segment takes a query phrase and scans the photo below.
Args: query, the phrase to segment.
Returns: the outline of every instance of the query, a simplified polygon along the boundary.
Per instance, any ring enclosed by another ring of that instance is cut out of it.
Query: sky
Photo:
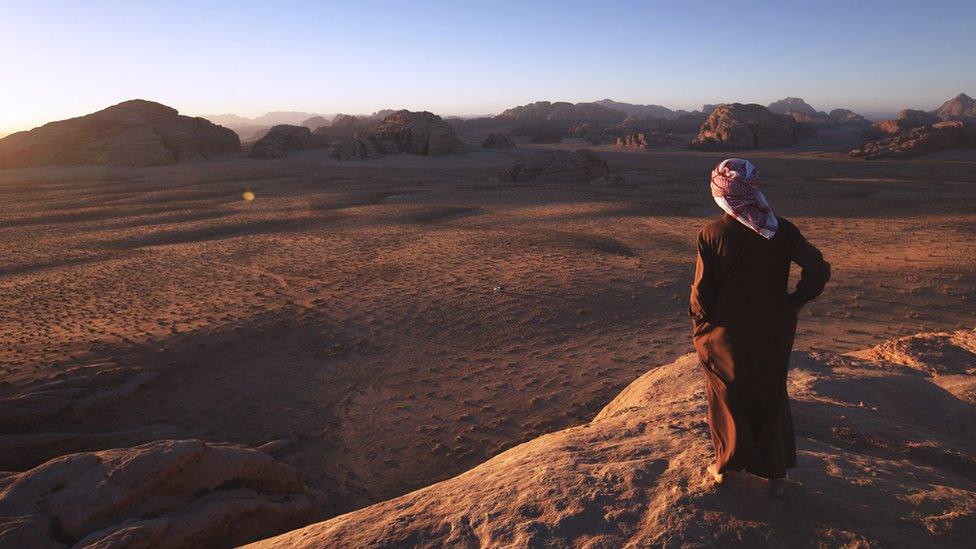
[[[799,96],[819,110],[846,107],[863,113],[892,112],[908,107],[930,110],[961,91],[976,97],[976,1],[714,2],[515,1],[275,1],[89,1],[0,0],[0,134],[30,128],[49,121],[82,115],[131,98],[153,99],[191,115],[233,113],[251,117],[276,109],[324,113],[366,113],[385,108],[425,109],[444,115],[489,114],[537,100],[591,101],[606,98],[692,110],[704,104],[734,101],[767,103],[788,96]]]

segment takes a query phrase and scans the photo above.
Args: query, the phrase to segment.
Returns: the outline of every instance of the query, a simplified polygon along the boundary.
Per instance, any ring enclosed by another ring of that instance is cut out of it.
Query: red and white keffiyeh
[[[711,193],[716,203],[727,213],[765,238],[770,239],[776,234],[778,222],[763,194],[758,188],[759,178],[759,171],[749,160],[736,158],[729,158],[721,162],[711,173]]]

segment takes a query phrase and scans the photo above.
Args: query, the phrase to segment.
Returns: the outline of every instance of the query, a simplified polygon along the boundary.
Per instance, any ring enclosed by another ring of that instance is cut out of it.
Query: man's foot
[[[775,497],[780,498],[784,496],[786,491],[786,477],[780,478],[770,479],[769,482],[770,493]]]
[[[711,464],[713,465],[708,466],[707,471],[712,477],[716,483],[720,485],[724,483],[724,474],[719,472],[718,473],[718,468],[716,464]]]

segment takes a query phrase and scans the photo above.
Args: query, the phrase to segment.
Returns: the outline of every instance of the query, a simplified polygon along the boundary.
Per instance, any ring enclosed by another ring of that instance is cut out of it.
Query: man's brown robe
[[[830,266],[792,223],[781,217],[775,237],[767,240],[728,215],[705,226],[699,234],[696,273],[691,293],[689,313],[693,320],[693,340],[707,379],[708,418],[719,472],[743,469],[766,478],[784,478],[787,469],[796,466],[795,441],[786,387],[786,377],[799,308],[822,292],[830,276]],[[793,293],[787,292],[791,261],[801,266],[801,277]]]

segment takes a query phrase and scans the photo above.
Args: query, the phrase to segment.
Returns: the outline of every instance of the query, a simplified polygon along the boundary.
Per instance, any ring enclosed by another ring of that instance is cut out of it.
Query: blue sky
[[[131,98],[155,99],[188,114],[232,112],[252,117],[270,110],[359,113],[394,107],[431,110],[443,114],[493,113],[514,105],[541,99],[583,101],[605,98],[691,109],[719,101],[769,102],[787,96],[801,96],[820,110],[843,106],[866,112],[893,111],[906,107],[931,109],[962,90],[976,96],[976,1],[883,2],[663,2],[419,1],[253,2],[113,1],[61,2],[0,0],[0,132],[32,127],[47,121],[82,114]]]

